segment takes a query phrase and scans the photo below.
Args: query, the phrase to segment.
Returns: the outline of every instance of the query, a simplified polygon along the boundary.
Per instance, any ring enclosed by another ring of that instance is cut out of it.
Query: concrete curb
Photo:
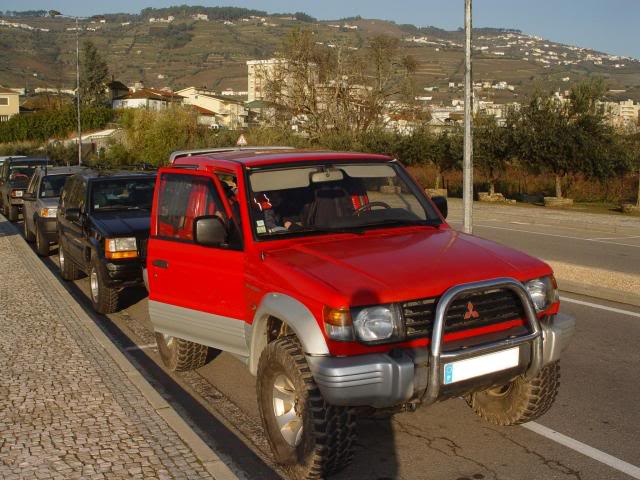
[[[559,290],[564,292],[577,294],[595,298],[634,306],[640,307],[640,295],[629,293],[605,287],[597,286],[573,281],[560,278],[557,278]]]
[[[20,235],[15,225],[10,224],[16,233],[15,237],[25,256],[31,256],[36,269],[40,270],[39,275],[50,281],[45,288],[53,289],[77,316],[98,343],[109,355],[156,412],[190,449],[206,470],[217,480],[240,480],[221,458],[212,450],[138,371],[133,365],[102,331],[71,296],[62,283],[43,263],[36,255]],[[5,219],[1,214],[0,218]]]

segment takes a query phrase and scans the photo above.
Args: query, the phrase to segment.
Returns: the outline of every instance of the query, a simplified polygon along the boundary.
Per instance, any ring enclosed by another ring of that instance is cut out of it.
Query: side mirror
[[[195,219],[193,227],[193,236],[195,243],[205,246],[220,246],[226,243],[227,239],[227,230],[225,225],[221,219],[217,216],[202,216]]]
[[[35,194],[32,192],[27,192],[25,191],[22,196],[23,200],[29,200],[27,201],[35,200]]]
[[[447,198],[443,196],[432,196],[431,199],[440,212],[442,216],[446,219],[448,214],[448,207]]]
[[[65,218],[66,220],[74,222],[74,221],[78,221],[80,217],[80,209],[78,208],[67,208],[65,212]]]

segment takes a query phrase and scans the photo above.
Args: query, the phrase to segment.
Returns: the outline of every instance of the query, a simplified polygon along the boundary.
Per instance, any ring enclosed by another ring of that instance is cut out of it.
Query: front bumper
[[[123,261],[113,262],[104,257],[100,263],[101,267],[101,276],[107,286],[111,288],[120,288],[143,285],[142,267],[142,263],[139,259]]]
[[[307,356],[306,358],[318,386],[326,401],[331,404],[346,406],[369,406],[377,408],[386,408],[413,401],[423,404],[430,404],[436,401],[507,383],[519,375],[533,377],[546,365],[558,360],[562,351],[566,348],[575,330],[575,318],[560,314],[537,320],[525,291],[524,293],[530,327],[531,334],[489,343],[470,348],[453,351],[442,352],[442,322],[438,323],[438,314],[434,326],[431,347],[419,349],[401,349],[390,352],[344,357]],[[458,384],[444,385],[444,364],[450,362],[508,349],[520,345],[520,366],[470,379]],[[460,288],[449,297],[450,301],[465,288]],[[515,292],[519,285],[509,283]]]
[[[11,206],[15,206],[22,207],[24,202],[23,203],[23,199],[18,197],[10,197],[9,199],[9,203]]]

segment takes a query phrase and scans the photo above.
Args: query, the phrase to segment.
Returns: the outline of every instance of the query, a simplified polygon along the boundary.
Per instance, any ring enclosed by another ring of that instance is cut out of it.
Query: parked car
[[[83,273],[90,277],[90,296],[94,309],[100,313],[111,313],[117,309],[123,289],[143,284],[142,273],[149,231],[149,219],[156,173],[120,172],[110,172],[87,170],[71,175],[66,181],[61,195],[57,213],[58,250],[61,275],[65,280],[75,280]]]
[[[0,169],[1,171],[2,165],[7,159],[14,158],[25,158],[25,156],[21,155],[16,155],[12,156],[0,156]]]
[[[48,256],[50,252],[50,244],[57,243],[57,236],[56,215],[60,194],[67,178],[74,173],[81,171],[82,167],[45,167],[36,168],[23,196],[23,226],[25,239],[29,242],[36,241],[36,252],[41,256]]]
[[[4,214],[9,220],[13,222],[17,221],[22,210],[23,201],[22,198],[24,192],[35,169],[48,163],[47,158],[16,158],[12,157],[5,160],[0,168],[0,206]]]
[[[464,397],[477,414],[492,424],[511,425],[531,421],[548,411],[558,392],[559,357],[573,334],[575,320],[559,313],[559,297],[552,270],[546,263],[507,247],[453,230],[446,222],[446,198],[429,199],[396,159],[372,154],[246,149],[234,151],[176,156],[171,166],[158,170],[148,250],[149,313],[162,361],[170,370],[191,370],[205,365],[209,347],[229,352],[243,360],[257,380],[258,408],[276,462],[286,465],[294,478],[320,478],[344,467],[350,461],[355,443],[356,410],[365,409],[392,413],[402,409],[411,411],[450,398]]]

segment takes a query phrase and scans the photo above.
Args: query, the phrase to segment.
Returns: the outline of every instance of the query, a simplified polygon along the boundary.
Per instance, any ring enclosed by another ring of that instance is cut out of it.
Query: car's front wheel
[[[36,250],[37,254],[42,257],[48,256],[50,252],[50,246],[48,240],[42,232],[37,223],[35,223],[35,230]],[[25,224],[26,226],[26,219]]]
[[[354,409],[330,405],[326,403],[314,381],[298,340],[294,337],[282,337],[267,345],[259,360],[257,380],[258,405],[264,428],[276,461],[284,465],[293,479],[319,479],[344,468],[351,461],[356,434],[356,417]]]
[[[99,270],[98,260],[94,259],[91,264],[89,273],[90,287],[90,295],[94,309],[99,313],[104,314],[114,313],[118,307],[120,296],[120,292],[118,289],[107,286],[104,282]]]
[[[546,413],[553,404],[559,389],[560,369],[559,362],[554,362],[544,367],[535,377],[527,380],[523,377],[518,378],[506,385],[474,393],[467,397],[467,402],[476,414],[493,424],[505,426],[522,424],[536,419]]]
[[[23,222],[23,229],[25,240],[30,243],[32,243],[33,242],[35,238],[33,234],[29,228],[28,223],[26,217]]]

